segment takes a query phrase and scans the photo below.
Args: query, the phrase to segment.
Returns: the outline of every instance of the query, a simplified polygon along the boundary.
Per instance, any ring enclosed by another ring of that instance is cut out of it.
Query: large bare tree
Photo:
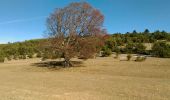
[[[50,42],[49,47],[52,48],[53,52],[58,52],[57,54],[61,53],[64,60],[64,66],[71,66],[70,59],[74,57],[79,57],[86,58],[86,59],[92,56],[97,51],[99,46],[102,44],[101,39],[101,34],[103,33],[102,29],[102,25],[104,20],[104,16],[101,14],[99,10],[95,9],[87,3],[85,2],[81,2],[79,3],[72,3],[65,7],[56,9],[49,17],[47,20],[47,25],[49,38]]]

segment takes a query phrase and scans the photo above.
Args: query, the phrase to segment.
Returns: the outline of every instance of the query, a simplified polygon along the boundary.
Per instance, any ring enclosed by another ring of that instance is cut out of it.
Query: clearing
[[[93,59],[89,59],[82,64],[87,67],[78,67],[62,69],[58,70],[50,69],[46,67],[37,67],[32,63],[38,63],[40,59],[32,59],[13,61],[7,62],[0,64],[0,100],[170,100],[170,59],[152,58],[147,58],[147,60],[143,62],[125,61],[121,61],[117,60],[112,57],[106,57],[100,58]]]

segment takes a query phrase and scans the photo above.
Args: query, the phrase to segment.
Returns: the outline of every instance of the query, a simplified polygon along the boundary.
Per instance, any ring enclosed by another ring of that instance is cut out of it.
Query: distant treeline
[[[119,46],[120,45],[124,45],[124,43],[132,42],[135,43],[153,43],[159,40],[161,40],[170,41],[170,33],[169,33],[165,31],[160,31],[158,30],[154,32],[150,32],[147,28],[144,32],[138,32],[135,30],[132,32],[128,32],[124,34],[120,33],[116,33],[111,35],[113,38],[111,39],[115,39]]]
[[[165,31],[159,31],[151,32],[147,29],[143,32],[138,32],[134,30],[133,32],[128,32],[124,34],[120,33],[116,33],[111,35],[106,36],[107,39],[106,39],[104,47],[101,49],[104,51],[104,55],[102,56],[109,56],[112,52],[116,52],[117,54],[122,53],[127,53],[132,54],[130,53],[142,54],[155,56],[160,57],[170,57],[170,43],[169,45],[170,39],[170,33],[169,33]],[[148,44],[152,44],[152,48],[151,46],[149,50],[148,50],[146,45]]]
[[[22,42],[18,42],[5,44],[1,44],[0,47],[0,61],[3,62],[5,57],[6,58],[9,60],[14,59],[18,60],[16,59],[26,59],[27,57],[31,58],[35,55],[36,57],[36,55],[38,56],[40,54],[41,50],[41,46],[44,41],[46,41],[46,39],[36,39],[34,40],[30,40]]]
[[[125,34],[118,33],[105,35],[104,37],[105,44],[102,48],[103,54],[103,56],[109,56],[112,52],[121,53],[127,53],[132,54],[130,53],[144,54],[151,55],[159,57],[170,57],[170,45],[168,44],[170,41],[170,33],[164,31],[160,31],[150,32],[149,31],[147,28],[144,32],[136,32],[135,30],[132,32],[128,32]],[[3,62],[5,57],[6,58],[9,60],[14,59],[23,59],[35,57],[42,57],[44,56],[46,58],[51,57],[50,54],[52,54],[52,56],[57,56],[49,50],[49,51],[43,47],[45,42],[49,40],[47,39],[37,39],[33,40],[30,40],[22,42],[18,42],[5,44],[0,44],[0,61]],[[146,50],[146,46],[144,44],[147,43],[152,43],[153,45],[151,50]]]

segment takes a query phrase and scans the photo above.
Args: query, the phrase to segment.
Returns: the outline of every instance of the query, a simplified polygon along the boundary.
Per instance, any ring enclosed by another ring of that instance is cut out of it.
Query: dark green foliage
[[[42,55],[39,51],[36,56],[37,58],[41,58],[42,56]]]
[[[146,47],[141,43],[136,43],[135,46],[135,51],[134,52],[138,54],[144,54],[145,52]]]
[[[35,40],[31,40],[22,42],[11,43],[5,44],[1,44],[0,47],[0,53],[1,51],[0,55],[2,56],[2,55],[4,56],[0,58],[7,58],[9,60],[16,59],[14,60],[21,59],[26,59],[27,57],[32,58],[34,54],[38,54],[41,50],[42,52],[42,49],[40,49],[40,44],[44,41],[46,40],[44,39],[39,39]]]
[[[144,33],[146,34],[150,33],[149,29],[145,29]]]
[[[168,40],[168,35],[170,35],[166,32],[164,31],[160,32],[159,30],[153,33],[152,34],[153,38],[157,40]]]
[[[135,30],[132,32],[128,32],[125,34],[117,33],[110,35],[110,38],[106,40],[105,45],[108,48],[112,51],[118,53],[128,53],[132,54],[131,53],[141,54],[150,55],[154,53],[150,51],[152,50],[147,48],[147,51],[146,48],[144,45],[144,43],[153,43],[159,41],[165,41],[170,42],[170,33],[163,31],[158,31],[160,30],[151,33],[147,28],[146,30],[143,31],[145,32],[138,32]],[[159,51],[159,54],[158,53],[158,51],[156,51],[155,50],[154,55],[158,56],[159,57],[165,57],[168,56],[168,53],[164,53],[168,51],[166,50],[162,50],[162,55]],[[159,56],[157,55],[160,55],[161,56]],[[107,50],[106,48],[105,50]],[[161,49],[161,46],[160,47]]]
[[[145,51],[146,47],[141,43],[128,43],[125,48],[125,52],[128,53],[134,53],[141,54],[145,53]]]
[[[29,58],[33,58],[33,54],[29,54],[28,56]]]
[[[20,58],[16,55],[15,54],[13,59],[15,60],[18,60]]]
[[[7,60],[10,60],[8,61],[12,60],[12,56],[7,56]]]
[[[133,53],[135,51],[136,45],[133,43],[128,43],[127,45],[126,43],[125,51],[128,53]]]
[[[157,56],[155,57],[169,58],[170,56],[170,45],[165,42],[158,42],[154,43],[154,44],[152,48],[152,51],[153,55]]]
[[[5,59],[4,53],[0,50],[0,63],[3,63]]]
[[[27,59],[27,56],[26,55],[22,55],[22,59]]]
[[[170,41],[170,33],[168,33],[164,31],[156,31],[152,33],[147,29],[143,32],[136,32],[135,29],[132,33],[128,32],[125,34],[117,33],[113,34],[111,39],[109,40],[114,40],[115,43],[116,41],[116,44],[110,43],[110,44],[119,46],[129,42],[138,43],[152,43],[158,40],[165,40]],[[113,42],[114,41],[109,41],[109,42]]]
[[[112,54],[112,52],[116,52],[117,56],[116,56],[117,58],[120,53],[126,53],[130,54],[133,53],[140,54],[151,55],[151,54],[157,57],[170,57],[170,46],[164,42],[158,42],[160,41],[164,41],[169,42],[170,40],[170,33],[163,31],[156,31],[151,33],[147,28],[144,32],[138,32],[134,30],[133,32],[128,32],[125,34],[118,33],[110,35],[105,42],[105,44],[101,51],[103,51],[102,56],[108,56]],[[49,47],[47,50],[44,46],[44,42],[48,40],[49,39],[35,39],[37,40],[32,40],[21,42],[12,43],[4,44],[0,44],[0,62],[4,62],[5,57],[6,58],[9,60],[16,59],[14,60],[21,59],[32,58],[34,54],[36,54],[38,58],[50,59],[54,59],[58,58],[63,57],[63,54],[61,53],[52,52]],[[146,48],[143,44],[145,43],[154,43],[152,50],[145,50]]]
[[[1,56],[0,57],[0,63],[3,63],[5,58]]]
[[[127,55],[127,59],[129,62],[132,57],[132,55],[130,54]]]
[[[135,61],[137,62],[141,62],[146,60],[146,57],[140,56],[138,56]]]
[[[105,45],[102,49],[103,53],[102,51],[102,56],[105,57],[110,56],[112,53],[111,49],[106,46]]]
[[[115,54],[120,54],[121,50],[118,46],[114,48],[113,51],[117,53]]]

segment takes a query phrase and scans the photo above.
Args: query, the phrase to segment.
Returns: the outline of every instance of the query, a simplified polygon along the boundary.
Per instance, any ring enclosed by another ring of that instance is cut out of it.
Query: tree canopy
[[[49,39],[49,45],[48,43],[49,48],[52,48],[52,52],[56,52],[61,53],[63,58],[65,59],[64,64],[64,66],[68,66],[73,65],[69,62],[71,58],[76,56],[84,58],[89,58],[97,52],[97,47],[99,47],[102,39],[100,39],[103,32],[102,29],[102,25],[104,20],[104,16],[102,15],[100,11],[92,7],[92,6],[85,2],[81,2],[79,3],[72,3],[67,6],[63,8],[59,8],[57,9],[51,14],[47,20],[47,24]]]

